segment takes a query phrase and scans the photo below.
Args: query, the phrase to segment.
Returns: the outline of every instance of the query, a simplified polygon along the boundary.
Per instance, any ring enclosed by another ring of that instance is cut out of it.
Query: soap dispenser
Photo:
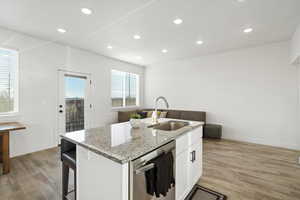
[[[157,114],[157,110],[154,110],[152,114],[152,124],[157,124],[158,122],[158,120],[157,117],[158,119]]]

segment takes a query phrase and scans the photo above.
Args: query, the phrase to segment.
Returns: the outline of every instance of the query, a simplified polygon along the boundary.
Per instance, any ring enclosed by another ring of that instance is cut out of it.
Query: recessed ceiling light
[[[133,38],[137,40],[141,39],[141,36],[139,35],[134,35]]]
[[[61,28],[58,28],[57,31],[61,33],[66,33],[66,30]]]
[[[196,42],[196,44],[201,45],[205,42],[202,41],[200,40]]]
[[[112,49],[113,47],[110,45],[107,46],[108,49]]]
[[[251,28],[246,28],[246,30],[245,28],[243,32],[246,33],[250,33],[254,30]]]
[[[246,1],[247,0],[237,0],[237,2],[242,3]]]
[[[136,56],[136,59],[141,60],[143,58],[140,56]]]
[[[179,18],[176,19],[172,22],[177,25],[184,23],[183,22],[183,20]]]
[[[87,8],[82,8],[81,11],[83,14],[90,15],[92,14],[92,10]]]
[[[162,49],[162,53],[167,53],[169,51],[166,49]]]

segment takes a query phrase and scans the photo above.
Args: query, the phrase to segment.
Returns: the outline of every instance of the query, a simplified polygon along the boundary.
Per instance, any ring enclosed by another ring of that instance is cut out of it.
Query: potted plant
[[[134,113],[130,115],[130,123],[133,128],[139,128],[140,126],[141,115],[137,114],[138,113]]]

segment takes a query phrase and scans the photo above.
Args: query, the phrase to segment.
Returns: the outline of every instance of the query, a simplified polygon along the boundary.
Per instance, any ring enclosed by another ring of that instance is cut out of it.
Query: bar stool
[[[68,200],[67,195],[72,192],[74,191],[75,195],[75,200],[76,200],[76,145],[66,140],[62,139],[61,140],[61,151],[62,171],[62,200]],[[70,191],[68,191],[69,179],[69,171],[70,167],[73,170],[74,174],[74,190]]]

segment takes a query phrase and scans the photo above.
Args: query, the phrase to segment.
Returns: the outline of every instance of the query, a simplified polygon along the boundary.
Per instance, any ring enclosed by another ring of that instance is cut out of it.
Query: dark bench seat
[[[188,120],[195,121],[199,121],[206,122],[206,112],[200,111],[196,111],[178,110],[170,110],[158,109],[158,111],[167,111],[167,118],[178,119]],[[142,109],[138,110],[120,111],[118,113],[118,121],[119,123],[128,121],[130,120],[130,116],[131,114],[143,111],[153,111],[153,109]]]

